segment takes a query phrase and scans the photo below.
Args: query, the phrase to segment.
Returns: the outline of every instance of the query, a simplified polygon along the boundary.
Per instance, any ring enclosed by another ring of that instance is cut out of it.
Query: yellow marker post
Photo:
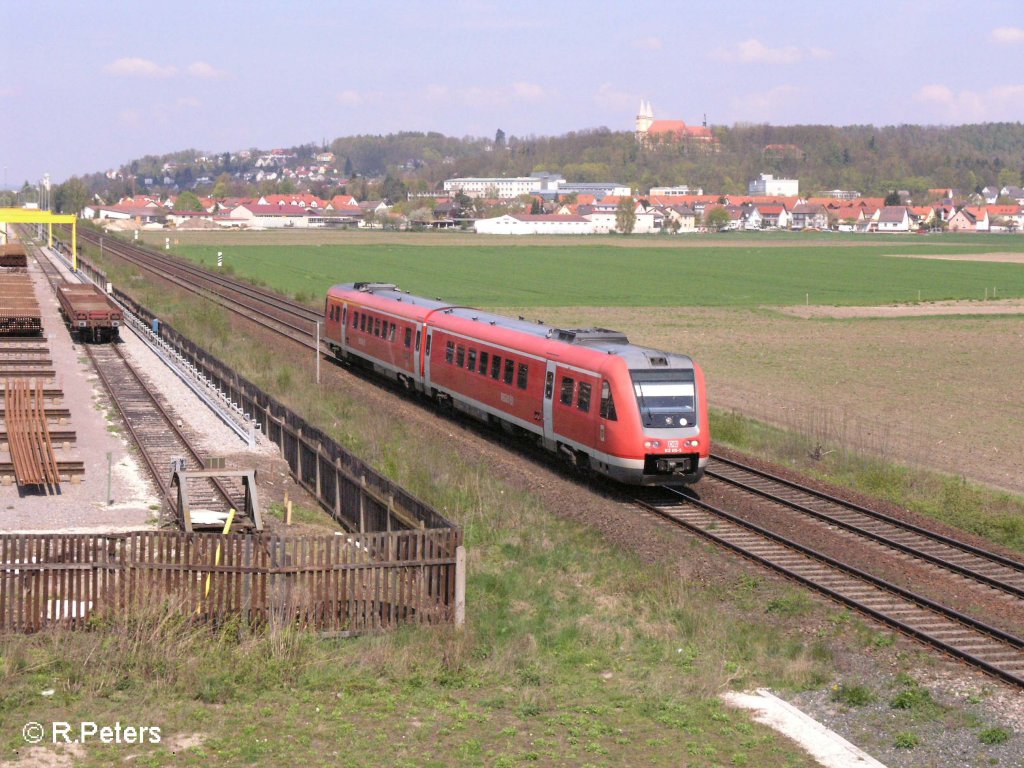
[[[229,512],[222,534],[227,536],[230,530],[236,510],[232,508]],[[211,585],[212,571],[208,575],[206,582],[204,594],[204,599],[208,598]],[[215,558],[214,565],[219,567],[221,556],[221,545],[219,541],[215,553]],[[201,606],[197,606],[196,614],[199,614]]]

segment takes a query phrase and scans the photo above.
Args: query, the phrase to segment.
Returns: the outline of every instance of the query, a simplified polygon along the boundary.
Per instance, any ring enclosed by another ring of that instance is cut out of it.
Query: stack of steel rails
[[[56,488],[60,482],[60,474],[47,423],[44,389],[40,381],[33,386],[25,379],[7,379],[4,391],[4,412],[9,450],[17,483],[20,487],[30,485]]]

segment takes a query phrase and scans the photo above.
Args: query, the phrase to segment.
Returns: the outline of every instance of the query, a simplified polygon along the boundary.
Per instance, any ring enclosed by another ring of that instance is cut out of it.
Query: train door
[[[348,315],[348,305],[344,304],[342,308],[341,323],[339,338],[343,351],[347,346],[347,329],[348,325],[347,321]]]
[[[422,390],[424,377],[424,370],[421,361],[421,346],[422,338],[425,328],[425,324],[416,326],[415,337],[414,355],[415,365],[415,381]]]
[[[424,358],[423,368],[424,374],[424,385],[426,390],[429,390],[431,377],[430,370],[430,359],[432,335],[432,329],[429,327],[425,327]]]
[[[545,448],[555,450],[555,438],[553,412],[553,395],[555,387],[556,365],[555,361],[547,361],[544,387],[543,410],[543,433]]]

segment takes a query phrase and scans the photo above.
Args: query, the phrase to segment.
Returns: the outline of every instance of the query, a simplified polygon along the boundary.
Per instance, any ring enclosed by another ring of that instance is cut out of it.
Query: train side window
[[[406,348],[410,348],[412,343],[412,327],[406,327],[404,337],[404,345]]]
[[[479,359],[479,373],[486,376],[488,371],[489,353],[485,351],[481,351]]]
[[[511,359],[505,359],[504,376],[504,383],[511,385],[514,379],[515,367],[515,362]]]
[[[458,345],[456,355],[456,364],[459,368],[464,367],[465,359],[465,347],[462,345]]]
[[[589,412],[591,397],[591,384],[582,382],[579,385],[577,401],[577,409],[583,412]]]
[[[415,349],[418,353],[420,347],[421,339],[421,330],[417,329],[416,334]],[[429,347],[428,350],[429,354]]]
[[[476,367],[477,351],[474,349],[469,349],[468,354],[467,365],[467,369],[471,372],[475,371]]]
[[[496,354],[492,359],[491,370],[491,377],[497,381],[500,377],[502,358]]]
[[[450,341],[446,345],[445,361],[448,363],[453,363],[454,360],[455,346],[454,342]]]
[[[343,326],[347,325],[348,313],[348,309],[346,304],[342,309],[341,324]]]
[[[363,313],[360,319],[360,331],[366,331],[367,319],[367,314]],[[372,329],[372,324],[371,327]]]
[[[602,418],[612,421],[617,420],[614,402],[608,381],[602,381],[600,412]]]
[[[517,386],[521,389],[527,389],[528,381],[528,365],[520,362],[518,366]]]
[[[428,334],[426,340],[425,356],[429,359],[431,348],[432,334]]]
[[[352,316],[353,322],[353,328],[358,330],[359,324],[360,313],[358,311],[354,311]]]
[[[381,320],[378,318],[374,318],[374,327],[373,332],[374,336],[381,337]]]
[[[549,400],[552,396],[554,383],[554,371],[548,371],[546,375],[545,392],[545,398]]]
[[[395,341],[396,335],[396,324],[391,322],[388,338],[391,342]]]
[[[563,377],[561,382],[560,401],[562,404],[571,406],[572,404],[575,385],[574,379],[570,377]]]

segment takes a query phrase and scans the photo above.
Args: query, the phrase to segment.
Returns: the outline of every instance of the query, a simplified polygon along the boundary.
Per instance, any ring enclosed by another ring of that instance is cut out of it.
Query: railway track
[[[176,461],[184,457],[190,469],[206,469],[205,463],[177,423],[125,356],[120,344],[110,343],[101,345],[89,344],[83,345],[99,376],[114,402],[141,453],[167,504],[173,509],[177,504],[177,490],[172,486],[171,477]],[[195,478],[190,481],[189,494],[193,508],[207,510],[226,514],[232,508],[239,509],[235,500],[244,493],[241,489],[229,487],[218,478]]]
[[[899,631],[1016,686],[1024,687],[1024,640],[936,602],[924,596],[881,579],[690,496],[665,489],[647,498],[636,498],[635,503],[653,513],[854,609]]]
[[[716,454],[706,475],[810,517],[826,525],[840,528],[899,552],[906,554],[976,582],[1019,598],[1024,596],[1024,564],[1014,560],[879,512],[810,488]]]
[[[181,288],[244,316],[251,321],[310,349],[316,349],[316,324],[322,320],[322,314],[302,304],[242,281],[215,274],[177,258],[155,254],[145,249],[107,237],[103,241],[102,250],[157,275]],[[79,233],[79,238],[99,248],[101,235],[83,228]]]
[[[665,491],[660,501],[636,500],[637,504],[838,601],[886,625],[1013,684],[1024,687],[1024,639],[827,556],[698,500]],[[824,527],[834,527],[870,540],[905,557],[914,558],[1015,598],[1024,597],[1024,564],[765,473],[715,455],[708,476],[813,518]],[[307,325],[304,341],[275,327],[270,329],[312,348],[315,311],[271,294],[276,312],[290,314],[292,330]],[[241,292],[250,302],[267,293],[236,280],[215,276],[219,292]],[[144,269],[164,273],[156,262],[167,258],[150,253],[143,259],[125,257]],[[209,279],[209,274],[197,267],[186,267],[171,281]],[[205,289],[194,284],[187,289],[209,297]],[[225,299],[221,303],[234,311],[248,314]],[[95,244],[99,238],[89,232],[88,239]],[[121,243],[113,254],[121,256]]]

